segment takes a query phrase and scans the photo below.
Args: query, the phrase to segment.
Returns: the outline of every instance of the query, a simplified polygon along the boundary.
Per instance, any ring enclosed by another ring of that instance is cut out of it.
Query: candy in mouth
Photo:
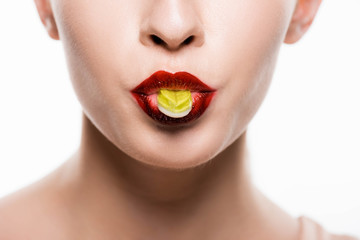
[[[160,90],[157,96],[158,109],[164,114],[167,116],[174,118],[181,118],[187,116],[190,112],[192,108],[192,101],[191,92],[188,90],[174,90],[160,89]]]
[[[196,120],[202,115],[209,105],[212,99],[215,94],[216,90],[210,87],[191,74],[186,72],[177,72],[173,74],[165,71],[157,71],[134,88],[131,93],[142,110],[150,117],[161,124],[174,126],[186,124]]]

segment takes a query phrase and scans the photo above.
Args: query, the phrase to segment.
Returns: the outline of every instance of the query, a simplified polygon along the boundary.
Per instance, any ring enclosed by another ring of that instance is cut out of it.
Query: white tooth
[[[190,112],[192,108],[192,101],[190,101],[190,104],[189,109],[183,112],[177,113],[172,112],[166,109],[159,105],[158,104],[158,108],[160,111],[161,112],[167,116],[174,118],[181,118],[187,116]]]

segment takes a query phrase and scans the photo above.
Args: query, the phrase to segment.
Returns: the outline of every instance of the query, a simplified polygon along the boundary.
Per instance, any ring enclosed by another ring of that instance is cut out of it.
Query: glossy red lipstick
[[[197,119],[202,115],[209,105],[216,91],[216,90],[210,87],[191,74],[186,72],[178,72],[174,74],[164,71],[157,71],[137,86],[131,92],[139,105],[147,115],[156,121],[166,125],[178,125],[188,123]],[[191,92],[192,102],[192,108],[189,114],[181,118],[173,118],[164,114],[158,109],[156,97],[160,89],[177,90],[188,90]]]

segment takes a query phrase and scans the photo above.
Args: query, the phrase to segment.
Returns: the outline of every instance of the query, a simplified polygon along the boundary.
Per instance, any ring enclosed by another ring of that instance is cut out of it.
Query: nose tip
[[[204,35],[199,18],[195,10],[189,4],[185,5],[184,1],[160,1],[162,4],[154,4],[150,13],[145,19],[140,31],[140,40],[144,46],[161,47],[170,51],[175,51],[183,48],[187,46],[201,46],[204,42]]]

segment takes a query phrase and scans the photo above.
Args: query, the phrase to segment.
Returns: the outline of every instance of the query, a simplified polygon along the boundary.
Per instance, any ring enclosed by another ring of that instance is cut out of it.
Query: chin
[[[207,149],[203,149],[195,152],[193,151],[188,151],[185,153],[177,153],[169,150],[165,151],[148,152],[144,156],[141,152],[136,160],[137,160],[145,164],[156,168],[160,168],[172,170],[183,170],[195,168],[207,163],[211,160],[208,155],[208,152],[204,154],[204,150],[207,151]]]
[[[222,150],[223,143],[226,138],[225,130],[221,131],[219,128],[215,129],[204,124],[202,125],[198,125],[191,128],[185,128],[176,132],[172,131],[161,131],[156,127],[145,130],[146,134],[128,136],[129,143],[132,147],[128,149],[122,149],[123,144],[118,144],[119,149],[123,151],[132,158],[147,165],[148,165],[158,168],[163,168],[177,170],[181,170],[194,168],[207,163],[216,156],[216,154]]]

